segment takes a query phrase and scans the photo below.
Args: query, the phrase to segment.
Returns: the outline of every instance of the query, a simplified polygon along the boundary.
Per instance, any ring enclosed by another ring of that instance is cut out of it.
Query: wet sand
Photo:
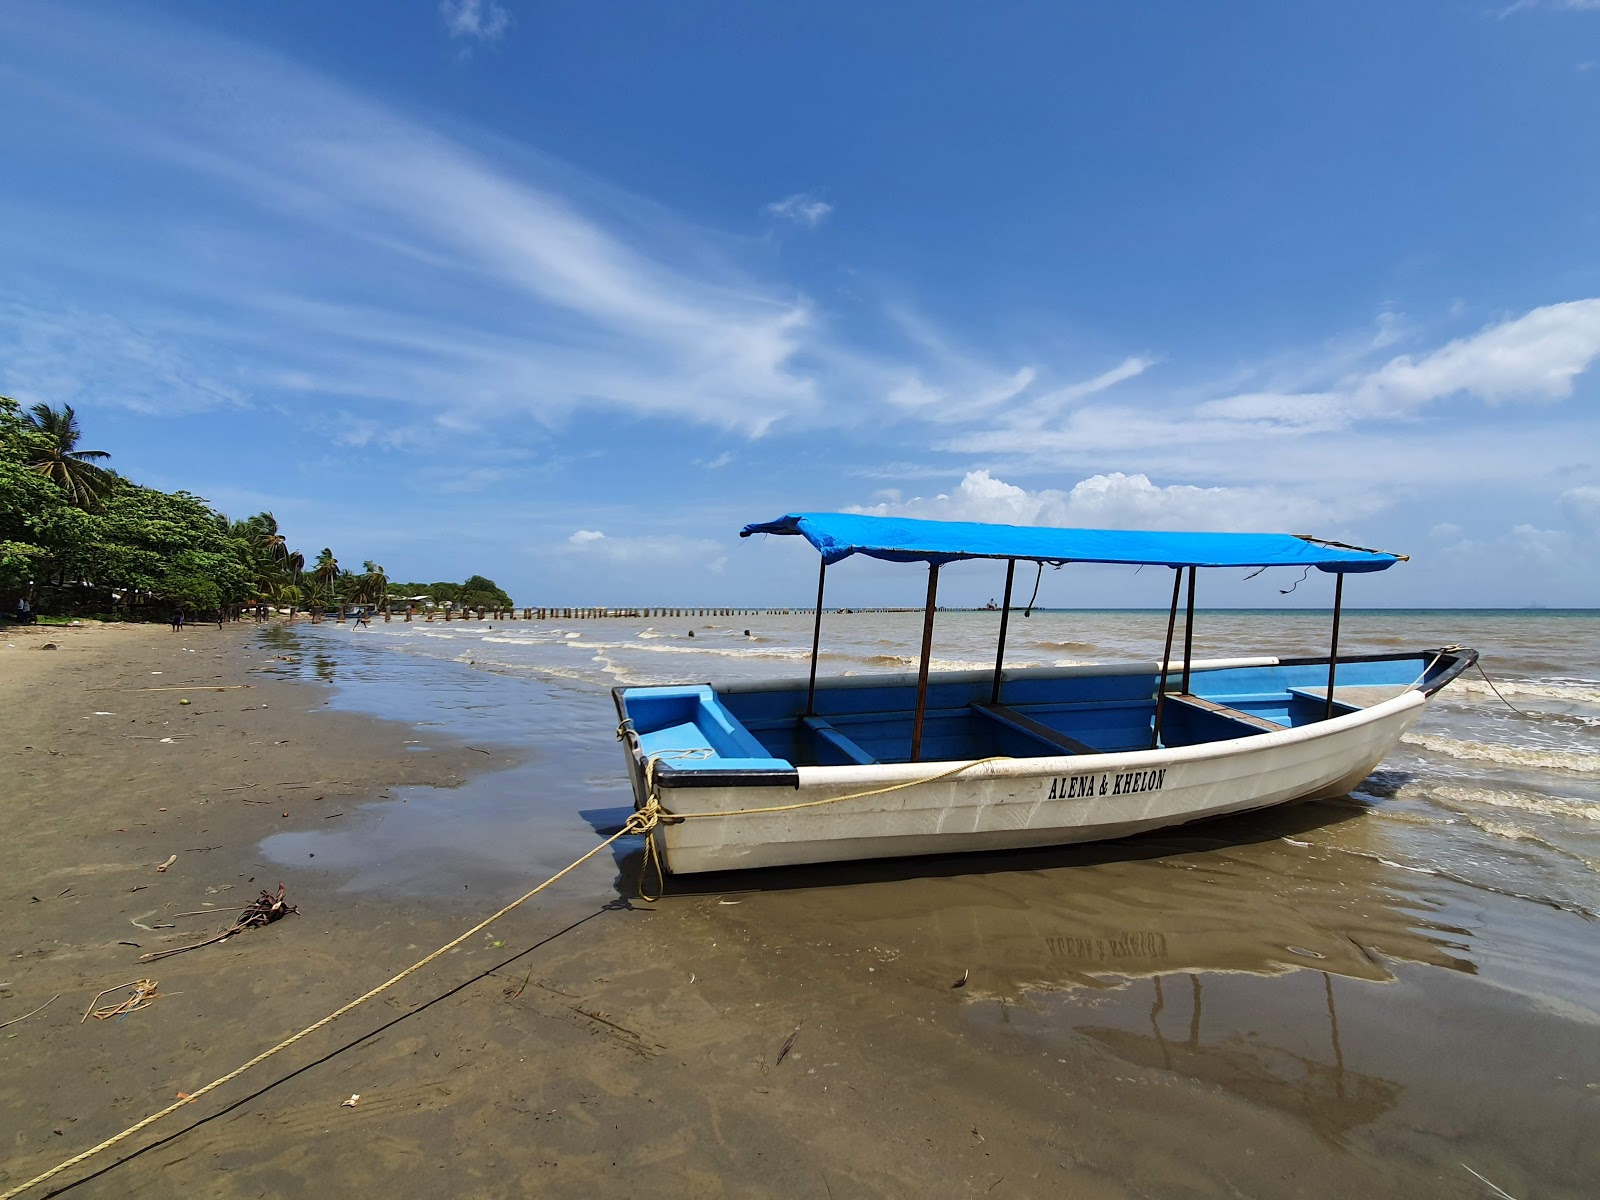
[[[1363,801],[1310,805],[1107,847],[675,880],[656,904],[635,900],[636,849],[603,856],[420,975],[118,1149],[60,1178],[72,1194],[335,1195],[986,1196],[1492,1195],[1468,1168],[1517,1197],[1589,1195],[1600,1161],[1592,1134],[1600,1107],[1594,923],[1583,915],[1400,868]],[[397,696],[389,722],[329,707],[329,690],[301,677],[315,647],[241,628],[12,630],[0,661],[7,835],[0,849],[0,1021],[62,998],[0,1034],[1,1182],[10,1187],[196,1088],[412,962],[573,857],[626,812],[603,692],[573,690],[528,711],[534,737],[484,737],[422,726]],[[218,945],[143,966],[137,955],[216,932],[261,888],[283,880],[302,913]],[[140,976],[160,980],[161,998],[122,1020],[78,1022],[93,992]],[[435,683],[474,698],[495,682],[446,663]],[[250,689],[153,693],[142,688],[247,683]],[[519,827],[520,811],[567,816]]]

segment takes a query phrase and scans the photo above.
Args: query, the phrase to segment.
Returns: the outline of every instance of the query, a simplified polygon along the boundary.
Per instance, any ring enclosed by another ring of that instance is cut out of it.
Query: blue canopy
[[[1327,572],[1370,572],[1386,569],[1407,556],[1361,549],[1290,534],[1175,532],[1032,527],[831,513],[801,513],[743,527],[740,537],[760,533],[804,535],[830,565],[858,553],[889,561],[941,563],[970,558],[1019,559],[1052,563],[1083,562],[1182,567],[1314,567]]]

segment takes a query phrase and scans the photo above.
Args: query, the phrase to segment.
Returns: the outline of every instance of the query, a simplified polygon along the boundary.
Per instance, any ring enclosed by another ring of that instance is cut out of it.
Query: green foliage
[[[202,575],[190,573],[178,567],[163,576],[161,591],[168,602],[174,606],[186,609],[191,614],[204,614],[221,607],[221,592],[212,580]]]
[[[96,464],[107,452],[77,449],[82,435],[73,408],[36,405],[25,414],[14,400],[0,396],[0,592],[7,601],[30,589],[37,611],[107,612],[143,609],[164,613],[176,604],[199,613],[264,599],[291,607],[334,608],[341,604],[384,604],[392,593],[427,593],[476,608],[510,607],[510,599],[489,580],[475,575],[464,584],[392,584],[383,567],[367,559],[360,575],[341,568],[330,547],[323,549],[308,572],[304,555],[291,548],[271,511],[234,521],[188,492],[167,493],[142,487]]]
[[[70,504],[93,512],[115,477],[96,462],[111,457],[106,451],[77,449],[81,434],[73,407],[65,405],[58,411],[43,403],[35,405],[20,418],[32,436],[27,449],[29,469],[61,487]]]
[[[508,609],[514,606],[511,597],[490,580],[480,575],[473,575],[463,583],[458,584],[444,581],[432,583],[406,583],[390,582],[386,585],[390,595],[400,596],[427,595],[437,604],[452,603],[459,607],[475,609]]]

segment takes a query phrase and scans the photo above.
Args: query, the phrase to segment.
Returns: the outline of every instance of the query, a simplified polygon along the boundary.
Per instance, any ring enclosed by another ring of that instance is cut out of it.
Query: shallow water
[[[1107,845],[673,879],[663,913],[723,897],[738,905],[712,908],[724,933],[738,928],[752,947],[791,946],[818,972],[866,961],[914,985],[943,989],[966,974],[965,1018],[972,1032],[1047,1063],[1064,1040],[1094,1043],[1114,1070],[1167,1072],[1302,1123],[1330,1144],[1442,1162],[1440,1182],[1474,1186],[1461,1161],[1515,1193],[1578,1194],[1600,1161],[1586,1134],[1600,1105],[1600,621],[1593,613],[1350,613],[1342,642],[1347,652],[1468,644],[1484,650],[1486,672],[1453,683],[1393,755],[1351,797],[1212,822]],[[620,682],[701,681],[803,673],[811,632],[805,617],[693,622],[629,621],[324,625],[271,634],[300,661],[262,665],[331,682],[330,705],[409,722],[420,745],[442,735],[486,750],[485,771],[457,790],[397,789],[344,828],[274,836],[263,850],[288,866],[312,852],[358,887],[467,900],[514,895],[617,829],[631,807],[609,689]],[[1164,614],[1043,613],[1013,620],[1010,665],[1147,658],[1159,652]],[[1198,621],[1196,656],[1317,653],[1327,633],[1322,615],[1206,613]],[[827,616],[825,670],[863,672],[902,669],[919,628],[916,613]],[[935,653],[943,667],[991,665],[995,614],[953,613],[941,617]],[[639,854],[618,850],[608,894],[633,894]]]
[[[1384,612],[1347,613],[1341,647],[1350,653],[1464,644],[1481,649],[1484,669],[1452,684],[1359,795],[1374,798],[1398,860],[1421,869],[1449,869],[1482,884],[1590,911],[1600,869],[1600,618],[1593,612]],[[342,625],[306,627],[342,688],[336,703],[416,720],[440,720],[466,737],[494,737],[580,768],[581,788],[592,780],[624,805],[620,757],[604,738],[614,724],[607,689],[622,684],[802,676],[808,659],[811,627],[805,616],[668,621],[614,619],[566,622],[392,622],[357,631]],[[1050,612],[1013,616],[1006,661],[1013,667],[1156,657],[1165,631],[1165,613]],[[848,675],[913,668],[920,614],[827,614],[823,630],[823,671]],[[1197,617],[1196,656],[1316,653],[1326,647],[1326,614],[1203,612]],[[936,667],[991,667],[998,619],[995,613],[943,613],[935,633]],[[538,775],[540,796],[565,796],[580,807],[571,772],[562,767]],[[540,802],[541,811],[553,818],[561,801]]]

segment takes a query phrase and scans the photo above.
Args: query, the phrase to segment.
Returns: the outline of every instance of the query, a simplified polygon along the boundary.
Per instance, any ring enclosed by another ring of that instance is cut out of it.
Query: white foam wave
[[[1493,686],[1480,679],[1462,678],[1452,683],[1446,695],[1463,693],[1493,699],[1498,693],[1508,698],[1517,697],[1554,700],[1577,704],[1600,704],[1600,690],[1590,680],[1568,683],[1544,682],[1540,683],[1496,680]]]
[[[1452,806],[1465,809],[1483,805],[1541,815],[1554,815],[1600,822],[1600,805],[1579,799],[1526,791],[1477,788],[1444,785],[1428,788],[1428,795]]]
[[[790,650],[756,649],[745,646],[723,647],[707,645],[640,644],[636,641],[622,642],[597,642],[581,641],[568,644],[575,649],[602,651],[621,651],[633,653],[653,653],[757,659],[809,660],[809,650],[794,649]]]
[[[1592,773],[1600,772],[1600,755],[1577,752],[1539,749],[1448,738],[1430,734],[1410,732],[1402,738],[1405,743],[1454,758],[1492,762],[1503,765],[1534,769]]]

